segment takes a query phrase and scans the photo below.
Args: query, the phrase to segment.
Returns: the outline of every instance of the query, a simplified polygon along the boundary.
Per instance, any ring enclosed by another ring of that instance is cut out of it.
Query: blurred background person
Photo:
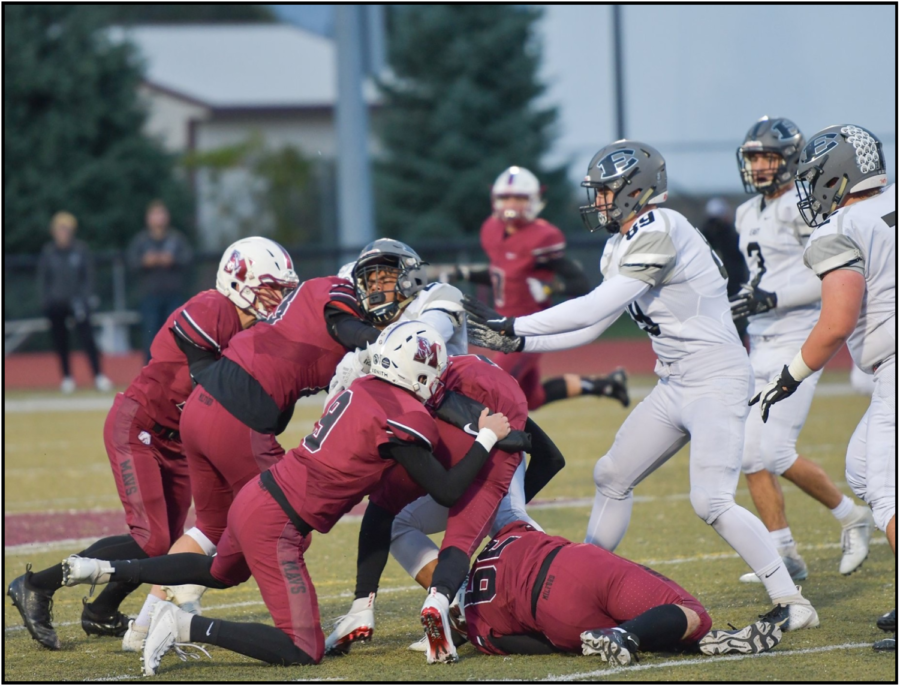
[[[146,212],[146,229],[138,234],[131,242],[128,249],[128,263],[131,268],[139,272],[141,326],[145,359],[150,360],[150,345],[156,333],[163,325],[166,317],[184,302],[184,293],[188,271],[193,255],[190,244],[182,233],[170,227],[170,216],[166,206],[161,200],[154,200],[148,206]]]
[[[44,245],[38,261],[38,290],[44,314],[50,321],[53,346],[59,358],[63,378],[60,388],[63,393],[72,393],[76,386],[70,367],[67,317],[72,316],[93,372],[96,389],[108,392],[112,387],[110,380],[101,373],[99,353],[94,338],[90,320],[91,306],[95,303],[93,258],[87,245],[73,237],[77,228],[77,220],[70,212],[60,211],[53,216],[50,227],[52,240]]]
[[[728,273],[728,283],[727,290],[729,298],[738,292],[742,284],[747,281],[748,273],[746,263],[740,252],[738,235],[734,223],[734,214],[733,210],[726,200],[720,197],[713,197],[706,204],[705,212],[707,216],[700,229],[707,241],[719,257]]]

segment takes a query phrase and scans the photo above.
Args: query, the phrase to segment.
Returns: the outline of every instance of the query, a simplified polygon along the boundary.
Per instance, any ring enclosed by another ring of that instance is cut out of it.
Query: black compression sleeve
[[[213,351],[200,348],[196,345],[180,336],[172,329],[172,333],[178,346],[184,353],[187,359],[190,373],[192,379],[196,380],[201,372],[213,364],[218,358],[218,354]]]
[[[485,409],[485,405],[476,400],[455,391],[447,391],[436,414],[438,418],[469,433],[478,426],[481,412]],[[496,443],[496,447],[503,451],[512,453],[522,451],[530,452],[531,444],[527,432],[513,430],[504,438]]]
[[[179,553],[141,560],[114,561],[109,564],[116,570],[111,576],[111,580],[129,583],[147,583],[165,585],[197,584],[212,588],[222,589],[230,586],[215,578],[210,571],[214,558],[205,555],[192,553]]]
[[[468,273],[466,280],[472,283],[487,285],[491,285],[491,280],[489,268],[485,267],[475,268],[470,267]]]
[[[563,288],[561,294],[574,297],[587,294],[591,289],[588,279],[579,265],[571,259],[564,257],[560,257],[553,260],[548,261],[544,266],[554,272],[562,281]]]
[[[652,608],[632,619],[621,624],[620,628],[633,634],[638,637],[640,649],[650,651],[662,651],[676,648],[682,639],[688,627],[687,617],[679,605],[667,604]]]
[[[382,455],[396,461],[404,467],[412,479],[432,496],[437,503],[445,507],[452,507],[465,491],[477,475],[487,459],[489,453],[481,444],[476,441],[461,461],[449,470],[445,469],[429,450],[419,445],[399,442],[382,444]]]
[[[509,654],[542,655],[557,653],[562,651],[555,646],[542,634],[523,634],[519,635],[511,635],[499,637],[488,636],[489,642],[502,653]]]
[[[350,313],[330,305],[326,305],[324,311],[327,330],[334,340],[349,349],[364,348],[370,343],[375,341],[381,332],[371,324]]]
[[[534,497],[565,465],[564,456],[552,440],[530,417],[526,422],[525,431],[530,434],[532,443],[531,458],[526,471],[524,485],[526,503],[531,501]]]
[[[314,658],[295,645],[290,636],[282,630],[272,626],[263,624],[228,621],[201,616],[196,616],[191,619],[190,632],[190,641],[214,645],[272,664],[285,666],[298,665],[309,665],[318,663]]]
[[[367,598],[370,593],[376,593],[382,572],[387,563],[390,549],[392,527],[394,515],[374,503],[369,502],[363,517],[359,534],[356,585],[355,598]]]

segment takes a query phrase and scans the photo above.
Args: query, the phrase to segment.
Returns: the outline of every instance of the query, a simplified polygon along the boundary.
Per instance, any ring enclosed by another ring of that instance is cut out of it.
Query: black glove
[[[525,344],[525,337],[501,334],[477,320],[469,319],[467,327],[468,344],[505,353],[521,352]]]
[[[792,395],[801,383],[793,378],[788,369],[786,364],[779,376],[774,379],[750,400],[748,404],[752,406],[759,402],[763,423],[767,421],[770,407],[776,403]]]
[[[475,321],[498,333],[509,336],[514,336],[514,327],[515,317],[505,317],[501,315],[493,309],[481,302],[468,296],[463,296],[463,305],[470,316],[470,321]]]
[[[730,299],[733,321],[746,317],[767,312],[777,307],[777,294],[756,288],[744,287],[742,290]]]

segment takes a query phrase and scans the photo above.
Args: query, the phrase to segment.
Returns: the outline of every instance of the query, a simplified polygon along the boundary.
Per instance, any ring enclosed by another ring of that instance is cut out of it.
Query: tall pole
[[[624,82],[623,74],[624,70],[623,43],[621,24],[621,5],[615,3],[612,7],[612,23],[614,55],[613,54],[616,115],[616,139],[625,139],[625,115]]]
[[[350,4],[338,4],[336,8],[336,20],[335,27],[337,52],[338,96],[336,112],[338,160],[338,241],[341,248],[358,248],[374,240],[374,218],[368,140],[368,111],[362,95],[363,75],[362,53],[363,39],[362,6]]]

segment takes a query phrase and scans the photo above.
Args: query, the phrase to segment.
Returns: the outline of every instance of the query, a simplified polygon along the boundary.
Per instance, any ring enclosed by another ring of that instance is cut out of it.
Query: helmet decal
[[[881,170],[882,166],[881,156],[880,156],[877,143],[867,131],[858,127],[851,125],[841,128],[841,133],[847,137],[847,141],[854,146],[856,154],[856,163],[861,173],[865,174]],[[836,134],[828,134],[833,136]]]
[[[429,342],[427,339],[417,336],[417,350],[414,356],[414,360],[435,368],[439,368],[439,353],[441,346],[439,342]]]
[[[230,256],[228,261],[224,267],[224,271],[232,275],[237,279],[241,281],[245,281],[248,270],[247,260],[242,256],[239,250],[234,250]]]
[[[818,157],[838,146],[837,136],[839,135],[835,133],[828,133],[816,137],[810,141],[806,148],[805,155],[806,159],[812,159]]]
[[[611,178],[621,174],[639,163],[635,155],[635,150],[631,149],[622,149],[611,153],[598,162],[596,166],[601,170],[601,179]]]
[[[779,134],[779,140],[788,140],[799,134],[799,130],[791,121],[784,119],[777,119],[772,125],[771,129]]]

